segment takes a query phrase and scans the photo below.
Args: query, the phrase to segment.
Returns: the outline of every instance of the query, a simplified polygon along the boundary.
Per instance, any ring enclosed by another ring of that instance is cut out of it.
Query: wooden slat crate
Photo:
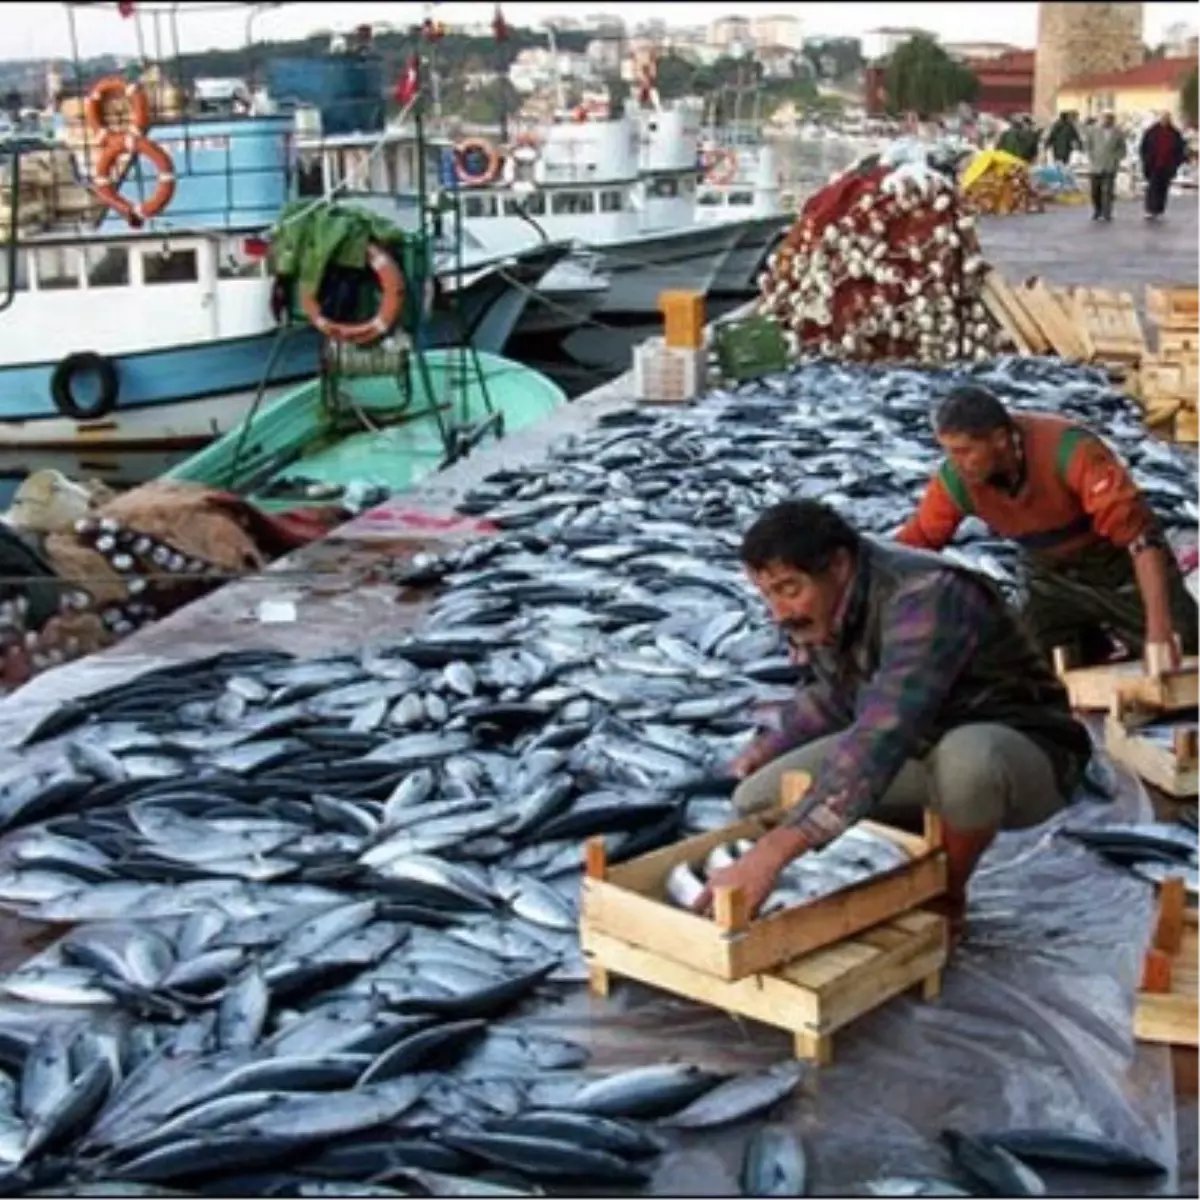
[[[719,979],[736,980],[764,971],[850,936],[926,902],[946,891],[946,869],[939,821],[928,813],[923,835],[914,835],[872,821],[860,825],[904,847],[913,857],[898,868],[809,903],[748,920],[739,893],[716,888],[713,905],[715,920],[680,909],[665,898],[665,881],[671,869],[681,862],[699,866],[714,848],[744,838],[756,839],[782,820],[788,807],[797,802],[810,782],[802,772],[785,775],[781,807],[743,819],[714,832],[698,835],[611,868],[606,865],[602,841],[594,838],[587,847],[588,870],[582,886],[581,927],[592,933],[610,936]]]
[[[1197,948],[1198,934],[1196,909],[1186,907],[1186,894],[1182,879],[1170,879],[1160,887],[1158,918],[1152,945],[1145,957],[1141,985],[1137,994],[1134,1016],[1134,1037],[1141,1041],[1196,1047],[1200,1028],[1200,1005],[1198,1001]]]
[[[1097,710],[1110,712],[1119,694],[1127,700],[1158,711],[1175,712],[1195,708],[1200,700],[1200,658],[1185,656],[1181,667],[1156,676],[1148,675],[1141,661],[1136,660],[1083,668],[1071,668],[1062,654],[1056,651],[1055,662],[1057,672],[1068,693],[1071,706],[1078,710]]]
[[[1101,361],[1138,362],[1147,354],[1147,346],[1132,296],[1127,293],[1117,293],[1101,289],[1076,288],[1074,295],[1076,321],[1086,332],[1094,349],[1094,357]]]
[[[1018,352],[1024,355],[1047,354],[1051,346],[1003,276],[993,270],[986,275],[981,296],[982,303],[997,322],[1008,334]]]
[[[1157,287],[1147,286],[1145,291],[1147,313],[1150,321],[1161,329],[1187,329],[1196,330],[1200,322],[1200,290],[1195,287]]]
[[[622,976],[745,1017],[781,1028],[792,1034],[795,1056],[821,1063],[831,1062],[834,1032],[912,987],[920,986],[926,1000],[940,995],[942,973],[948,954],[947,921],[936,914],[915,910],[784,964],[770,971],[731,982],[682,964],[626,940],[582,925],[581,946],[590,963],[591,990],[602,997],[608,994],[611,975]]]
[[[1173,725],[1170,739],[1149,737],[1140,732],[1160,714],[1128,702],[1118,693],[1105,724],[1105,747],[1113,759],[1121,763],[1147,782],[1176,798],[1189,798],[1198,796],[1197,749],[1197,723],[1193,720],[1184,720]]]
[[[1200,352],[1200,335],[1195,328],[1188,330],[1166,329],[1160,330],[1157,341],[1157,352],[1159,357],[1167,359],[1187,359],[1194,362]]]

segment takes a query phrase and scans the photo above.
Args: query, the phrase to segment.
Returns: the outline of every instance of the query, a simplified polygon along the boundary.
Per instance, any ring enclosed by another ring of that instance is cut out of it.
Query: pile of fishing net
[[[1023,159],[999,150],[985,150],[976,155],[963,172],[960,186],[967,210],[983,215],[1006,215],[1044,211],[1044,200],[1029,166]]]
[[[862,361],[911,360],[929,364],[991,357],[1001,347],[1003,335],[994,327],[979,299],[985,268],[971,214],[965,211],[951,170],[931,167],[924,151],[905,145],[862,160],[838,176],[808,200],[792,228],[760,277],[759,312],[774,317],[783,328],[793,353]]]

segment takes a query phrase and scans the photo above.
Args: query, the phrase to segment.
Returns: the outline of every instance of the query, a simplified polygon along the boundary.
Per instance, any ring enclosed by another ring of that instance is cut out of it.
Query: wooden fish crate
[[[1189,798],[1198,796],[1198,728],[1195,722],[1186,722],[1174,728],[1170,745],[1143,735],[1139,731],[1156,718],[1158,713],[1128,701],[1118,692],[1105,725],[1105,747],[1113,759],[1121,763],[1147,782],[1176,798]]]
[[[715,920],[680,909],[665,898],[665,882],[671,869],[681,863],[697,866],[717,847],[742,838],[757,838],[779,823],[807,788],[809,780],[802,772],[785,775],[781,807],[745,818],[714,832],[698,835],[611,868],[604,858],[602,841],[589,842],[581,908],[581,925],[585,938],[597,935],[614,938],[719,980],[736,981],[773,968],[895,917],[945,892],[946,868],[939,821],[928,813],[923,834],[916,835],[869,821],[860,825],[906,849],[913,858],[897,868],[827,896],[749,921],[740,894],[717,888],[714,897]]]
[[[924,999],[934,999],[940,994],[942,973],[948,956],[948,922],[942,917],[919,908],[762,973],[730,982],[662,956],[624,939],[583,926],[581,945],[590,962],[591,990],[600,997],[608,994],[611,974],[621,976],[791,1032],[795,1057],[822,1063],[832,1061],[832,1035],[852,1021],[911,988],[920,986]]]
[[[1158,676],[1148,675],[1141,661],[1135,660],[1083,668],[1071,668],[1062,653],[1056,651],[1054,656],[1058,676],[1067,690],[1072,708],[1079,710],[1095,710],[1111,712],[1118,696],[1151,709],[1166,712],[1182,711],[1197,707],[1200,697],[1200,658],[1185,656],[1180,669],[1167,671]]]
[[[1200,1004],[1198,1000],[1197,946],[1198,942],[1197,911],[1186,906],[1186,892],[1182,879],[1168,879],[1159,888],[1157,923],[1152,943],[1145,956],[1141,983],[1137,995],[1133,1021],[1135,1038],[1140,1041],[1171,1044],[1175,1046],[1197,1047],[1200,1028]]]
[[[1161,330],[1180,329],[1195,331],[1200,325],[1200,290],[1195,287],[1159,287],[1147,286],[1145,292],[1146,308],[1149,320]]]
[[[1132,295],[1099,289],[1076,288],[1073,295],[1076,324],[1085,331],[1093,347],[1093,356],[1099,362],[1138,363],[1146,356],[1148,348]]]

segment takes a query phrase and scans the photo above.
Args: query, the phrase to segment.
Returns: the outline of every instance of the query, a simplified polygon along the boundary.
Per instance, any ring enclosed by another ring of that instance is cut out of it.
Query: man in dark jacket
[[[1046,142],[1056,163],[1061,166],[1066,166],[1074,149],[1082,150],[1082,142],[1075,124],[1073,113],[1064,112],[1059,114],[1046,136]]]
[[[1170,184],[1186,159],[1186,146],[1184,137],[1173,124],[1170,112],[1163,112],[1159,120],[1146,131],[1140,143],[1140,155],[1143,174],[1146,181],[1145,200],[1145,215],[1147,220],[1158,220],[1166,211]]]
[[[809,500],[780,503],[761,515],[744,537],[740,554],[749,576],[817,681],[798,693],[778,732],[761,735],[731,766],[741,782],[733,801],[745,813],[777,803],[784,771],[807,771],[814,781],[806,799],[735,864],[710,874],[709,885],[743,888],[752,913],[762,904],[788,861],[831,841],[869,813],[934,808],[943,819],[949,890],[942,907],[957,932],[962,927],[967,879],[999,830],[1037,826],[1065,806],[1090,758],[1090,735],[1071,715],[1065,690],[988,579],[937,556],[864,537],[826,505]],[[707,889],[695,906],[702,912],[712,900]]]

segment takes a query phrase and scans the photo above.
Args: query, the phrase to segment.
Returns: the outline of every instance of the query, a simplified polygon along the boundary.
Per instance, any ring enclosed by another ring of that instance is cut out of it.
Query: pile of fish
[[[156,1186],[248,1195],[505,1194],[503,1188],[638,1185],[674,1137],[770,1112],[801,1080],[794,1064],[733,1078],[688,1064],[652,1065],[614,1074],[590,1069],[586,1048],[541,1032],[531,1014],[585,979],[576,931],[581,838],[600,835],[615,862],[734,820],[725,765],[742,748],[766,709],[790,696],[800,676],[736,561],[741,532],[767,504],[794,495],[820,496],[876,534],[898,526],[935,465],[929,406],[964,373],[811,364],[670,414],[617,411],[535,468],[501,471],[484,481],[461,506],[498,527],[498,535],[394,567],[397,583],[441,587],[419,631],[356,651],[304,661],[276,651],[233,652],[167,668],[53,709],[27,737],[23,759],[0,785],[0,905],[34,920],[76,926],[47,955],[0,980],[0,1153],[10,1191]],[[1195,483],[1185,459],[1141,437],[1133,410],[1094,372],[1015,358],[973,373],[1018,406],[1055,407],[1099,424],[1119,446],[1169,525],[1195,526]],[[755,1189],[803,1186],[804,1149],[769,1126],[748,1146],[745,1177]],[[956,552],[1013,588],[1010,552],[968,525]],[[825,853],[859,857],[864,843],[850,833]]]
[[[882,834],[859,826],[849,829],[840,837],[821,849],[804,855],[784,868],[774,889],[760,909],[761,916],[814,901],[902,866],[911,857],[905,849]],[[710,852],[699,871],[687,862],[679,863],[669,872],[665,884],[667,896],[675,905],[691,909],[703,892],[710,874],[733,864],[754,845],[752,839],[739,839],[734,842],[716,847]]]
[[[1128,870],[1151,883],[1159,884],[1169,877],[1182,877],[1187,892],[1194,898],[1200,893],[1200,839],[1197,832],[1194,808],[1183,812],[1177,821],[1130,824],[1113,824],[1099,828],[1063,829],[1061,835],[1087,847],[1112,864]]]
[[[1004,344],[1005,334],[994,325],[980,299],[985,265],[971,215],[964,207],[953,179],[921,162],[894,162],[874,156],[849,168],[807,200],[795,225],[769,259],[759,282],[759,312],[776,318],[794,351],[857,361],[911,360],[926,364],[989,359]]]

